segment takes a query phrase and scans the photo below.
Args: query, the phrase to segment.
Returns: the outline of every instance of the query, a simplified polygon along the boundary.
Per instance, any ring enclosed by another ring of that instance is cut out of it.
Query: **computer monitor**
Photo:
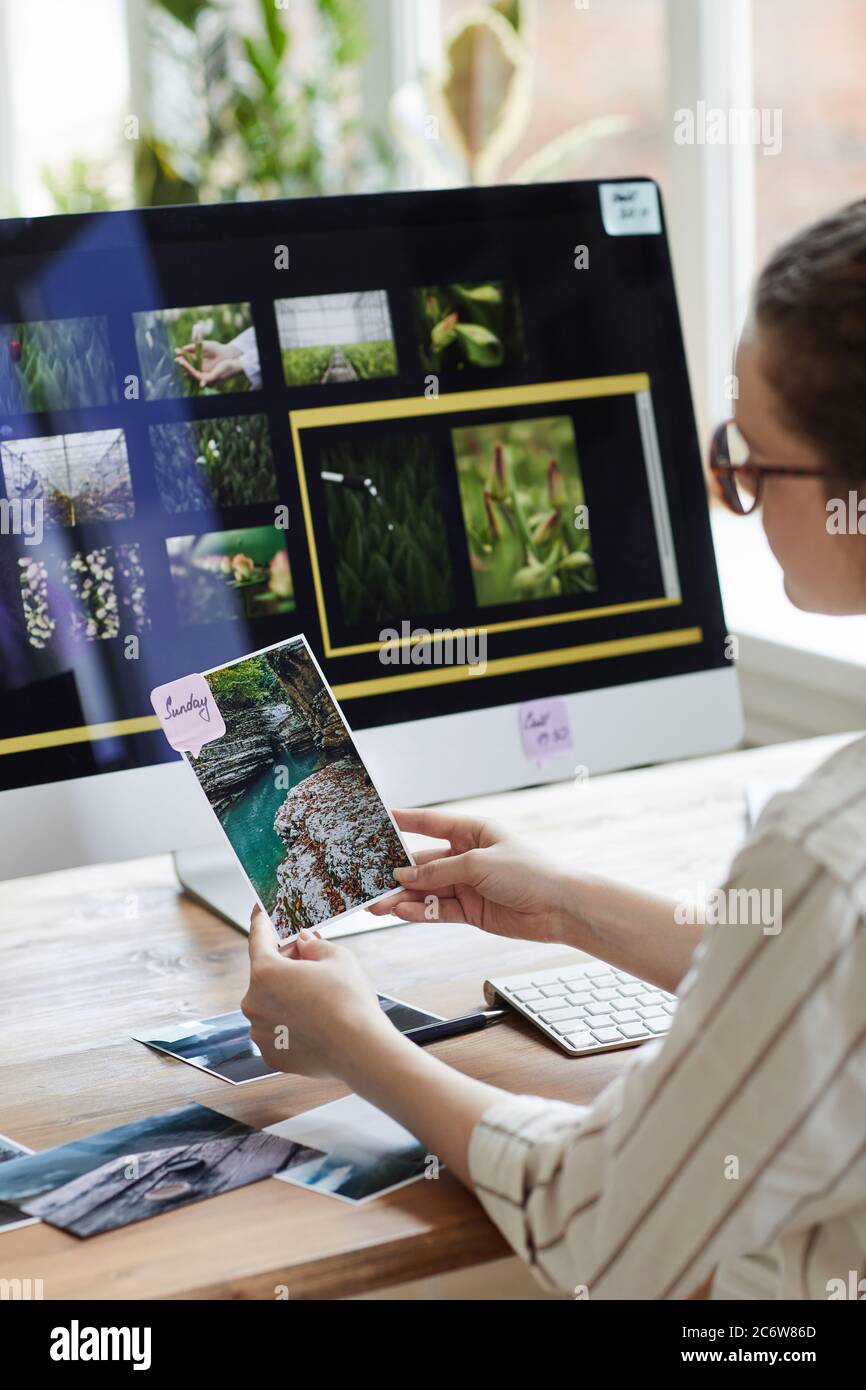
[[[150,689],[303,631],[312,645],[382,790],[395,805],[431,802],[721,749],[741,737],[740,706],[722,612],[688,378],[659,192],[650,180],[632,180],[297,200],[6,221],[0,225],[0,645],[0,876],[213,844],[216,831],[194,781],[155,726]],[[231,796],[260,774],[274,746],[252,729]]]

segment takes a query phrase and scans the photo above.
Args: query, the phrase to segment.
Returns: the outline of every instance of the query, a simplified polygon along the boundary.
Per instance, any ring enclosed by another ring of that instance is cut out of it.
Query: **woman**
[[[510,1094],[460,1075],[395,1032],[351,953],[307,933],[281,955],[266,917],[253,917],[251,986],[243,1004],[256,1042],[272,1066],[338,1078],[406,1126],[475,1192],[511,1244],[546,1285],[582,1297],[680,1298],[710,1286],[715,1297],[754,1296],[762,1286],[751,1277],[763,1266],[778,1297],[823,1298],[866,1262],[866,739],[847,746],[795,791],[775,797],[731,868],[727,891],[765,889],[782,894],[782,928],[677,925],[674,903],[548,863],[490,824],[414,810],[396,814],[402,828],[449,842],[420,856],[418,868],[399,871],[400,891],[373,910],[425,921],[425,898],[436,895],[440,919],[467,922],[494,934],[574,946],[680,995],[670,1035],[636,1050],[631,1066],[587,1108]],[[805,231],[775,254],[761,276],[737,360],[736,425],[749,454],[740,468],[730,458],[731,429],[716,432],[711,467],[726,500],[740,512],[762,503],[764,528],[796,606],[830,615],[866,612],[866,539],[827,524],[835,499],[866,491],[866,200]],[[275,1027],[290,1028],[289,1053],[274,1048]]]

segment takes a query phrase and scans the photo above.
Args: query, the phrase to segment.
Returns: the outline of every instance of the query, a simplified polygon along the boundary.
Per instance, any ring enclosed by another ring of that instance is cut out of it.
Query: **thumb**
[[[332,956],[336,949],[334,945],[306,929],[302,929],[293,941],[299,958],[310,960],[323,960]]]
[[[395,871],[400,884],[418,890],[446,887],[459,882],[473,886],[477,884],[483,875],[482,861],[477,850],[470,850],[462,854],[433,860],[424,864],[399,869]]]
[[[249,951],[251,963],[261,962],[273,956],[279,957],[279,945],[275,930],[269,918],[258,904],[253,910],[250,927],[249,938]]]

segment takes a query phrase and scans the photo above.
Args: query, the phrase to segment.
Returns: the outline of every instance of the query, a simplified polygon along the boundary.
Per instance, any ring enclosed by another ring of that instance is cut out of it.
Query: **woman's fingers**
[[[389,898],[378,903],[369,909],[377,915],[395,915],[406,920],[439,920],[460,921],[465,920],[459,901],[453,894],[453,884],[442,893],[436,894],[428,892],[405,889],[399,890]],[[407,914],[406,908],[411,909]]]
[[[198,371],[190,364],[186,358],[181,357],[176,359],[179,365],[195,380],[200,384],[203,384],[205,374]]]
[[[455,855],[455,850],[449,846],[441,848],[433,848],[419,851],[414,853],[415,862],[418,866],[435,860],[451,857]]]
[[[465,840],[477,840],[483,828],[483,822],[469,818],[457,817],[445,813],[424,808],[395,808],[392,813],[400,829],[412,833],[424,834],[431,837],[451,841],[457,834]]]
[[[402,899],[392,910],[396,916],[407,922],[434,922],[461,923],[466,922],[466,911],[456,897],[440,897],[436,895],[419,895]]]
[[[401,895],[402,890],[398,888],[387,897],[369,905],[367,909],[371,914],[377,916],[390,914],[393,904]]]
[[[455,852],[449,847],[419,851],[414,855],[417,865],[425,864],[431,861],[451,857]],[[367,910],[374,915],[386,915],[391,912],[393,903],[403,890],[397,888],[389,897],[381,899],[369,906]]]
[[[471,850],[462,854],[434,858],[423,864],[397,869],[395,875],[401,885],[417,890],[433,889],[451,886],[457,882],[475,886],[484,875],[484,851]]]

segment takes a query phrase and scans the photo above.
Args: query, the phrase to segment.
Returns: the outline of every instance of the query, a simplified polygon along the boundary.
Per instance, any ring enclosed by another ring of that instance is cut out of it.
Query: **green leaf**
[[[501,286],[497,284],[488,284],[473,286],[465,286],[458,284],[454,284],[453,289],[462,299],[482,303],[494,303],[499,304],[503,302]]]
[[[242,44],[247,58],[267,92],[271,94],[276,90],[278,79],[278,64],[274,60],[273,56],[263,43],[250,37],[243,37]]]
[[[431,346],[434,351],[440,351],[454,340],[459,327],[455,314],[449,314],[439,321],[433,328],[431,332]]]
[[[469,361],[476,365],[489,367],[501,364],[504,358],[504,351],[502,343],[496,335],[482,325],[461,323],[457,322],[454,330],[463,347]]]
[[[203,12],[211,8],[211,0],[154,0],[155,4],[189,29],[194,30],[199,16]]]
[[[279,12],[273,0],[260,0],[259,6],[268,40],[272,51],[277,61],[281,60],[284,55],[289,42],[289,37],[279,16]]]

